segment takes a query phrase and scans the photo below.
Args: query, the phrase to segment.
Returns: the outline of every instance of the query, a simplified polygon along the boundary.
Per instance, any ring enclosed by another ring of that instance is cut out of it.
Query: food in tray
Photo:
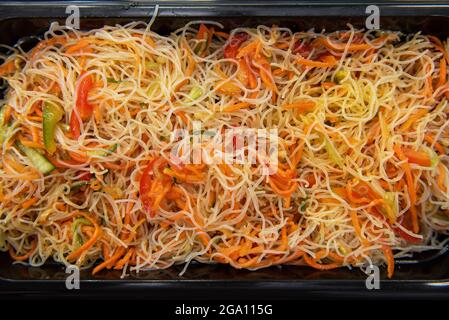
[[[275,25],[225,31],[218,22],[193,22],[165,37],[152,31],[146,23],[135,23],[86,31],[69,30],[54,24],[32,51],[25,52],[18,48],[3,60],[0,75],[7,85],[0,112],[0,248],[16,260],[39,266],[51,258],[63,264],[92,267],[93,274],[105,269],[118,269],[124,272],[163,268],[192,261],[228,264],[236,268],[256,269],[281,264],[306,265],[323,270],[346,266],[387,265],[388,277],[393,276],[395,259],[445,246],[449,225],[449,178],[447,148],[449,144],[447,43],[427,34],[404,35],[397,32],[349,29],[330,33],[310,31],[295,32]],[[251,145],[233,134],[231,148],[223,142],[227,131],[268,132],[277,149],[264,152],[260,142]],[[193,161],[183,147],[193,145],[199,139],[199,161]],[[245,160],[214,156],[236,150]]]

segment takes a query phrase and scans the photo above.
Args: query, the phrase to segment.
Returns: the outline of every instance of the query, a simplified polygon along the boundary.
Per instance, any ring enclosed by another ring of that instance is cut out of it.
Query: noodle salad
[[[0,67],[0,76],[7,85],[0,111],[0,247],[16,261],[38,267],[51,258],[61,264],[92,268],[94,274],[105,269],[132,271],[167,268],[175,264],[190,263],[220,263],[251,270],[277,265],[304,265],[323,270],[349,266],[386,265],[388,277],[393,277],[395,259],[409,257],[414,253],[444,248],[449,228],[449,173],[448,169],[449,119],[448,46],[435,37],[421,34],[407,35],[396,32],[358,30],[349,25],[347,30],[332,32],[296,32],[279,26],[235,29],[228,34],[218,22],[196,21],[164,37],[150,30],[150,24],[136,22],[86,31],[70,30],[53,23],[42,39],[30,52],[14,47]],[[276,130],[278,142],[276,171],[263,175],[261,157],[254,163],[175,163],[170,155],[176,143],[172,133],[180,128],[192,132],[193,122],[200,122],[203,130],[221,132],[230,128]]]

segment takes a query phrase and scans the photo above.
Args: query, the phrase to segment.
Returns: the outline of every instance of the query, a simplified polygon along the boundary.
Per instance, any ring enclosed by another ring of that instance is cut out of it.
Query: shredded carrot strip
[[[371,200],[365,197],[355,197],[353,194],[352,187],[351,183],[348,182],[346,186],[346,194],[349,200],[354,203],[357,204],[369,203]]]
[[[89,162],[89,158],[85,152],[83,155],[83,153],[71,151],[67,151],[67,152],[72,159],[80,163],[85,163]]]
[[[66,43],[69,39],[64,36],[57,36],[52,38],[44,40],[40,42],[31,50],[30,55],[31,58],[35,58],[35,57],[38,53],[42,51],[42,49],[48,47],[53,46],[57,44],[62,44]]]
[[[297,182],[295,182],[287,189],[283,190],[279,187],[276,184],[272,176],[271,175],[268,179],[269,184],[275,193],[282,196],[289,196],[294,192],[295,192],[298,186]]]
[[[124,265],[128,263],[131,257],[134,252],[134,248],[132,248],[128,250],[124,257],[117,262],[114,268],[116,270],[120,270],[122,269]]]
[[[107,244],[105,243],[103,243],[102,246],[102,256],[104,260],[106,260],[110,258],[110,250]]]
[[[101,236],[102,232],[100,227],[94,219],[85,213],[80,211],[75,211],[72,215],[72,217],[79,216],[81,216],[88,220],[94,226],[95,230],[95,231],[92,237],[86,242],[76,250],[70,254],[67,258],[67,260],[71,260],[75,259],[81,255],[84,252],[91,248],[99,238]]]
[[[336,65],[337,64],[337,60],[332,56],[327,56],[323,58],[323,61],[314,61],[300,57],[295,61],[299,64],[310,67],[316,67],[321,68],[332,67]]]
[[[68,54],[72,54],[85,48],[90,44],[90,40],[86,38],[79,40],[76,44],[71,46],[67,49],[65,53]]]
[[[100,110],[100,106],[97,104],[96,103],[93,107],[93,112],[95,121],[97,124],[101,123],[102,117],[101,111]]]
[[[340,263],[320,264],[317,262],[318,258],[313,258],[306,253],[306,254],[303,255],[304,261],[310,266],[316,269],[321,270],[329,270],[337,268],[338,268],[342,265]]]
[[[441,58],[440,61],[440,67],[439,80],[437,86],[437,88],[443,86],[446,82],[446,75],[447,71],[446,70],[446,62],[445,58]]]
[[[228,39],[229,38],[229,34],[225,32],[218,31],[214,31],[214,34],[225,39]]]
[[[287,230],[286,226],[284,226],[281,231],[281,244],[278,248],[277,250],[282,251],[284,251],[288,249],[288,241]]]
[[[27,119],[31,121],[38,122],[42,122],[43,120],[42,116],[27,116]]]
[[[236,57],[236,58],[240,58],[246,56],[244,55],[249,55],[254,53],[255,51],[256,53],[257,48],[260,44],[260,40],[256,39],[244,47],[240,49]]]
[[[16,171],[20,173],[24,173],[26,171],[26,167],[17,162],[13,160],[9,157],[5,157],[4,156],[3,161],[10,166]]]
[[[34,126],[31,126],[30,129],[32,134],[33,142],[38,143],[40,143],[40,137],[38,128]]]
[[[4,77],[3,76],[8,74],[14,72],[15,68],[15,63],[13,59],[11,59],[7,61],[0,66],[0,77]]]
[[[445,187],[446,173],[445,166],[441,163],[439,163],[438,166],[438,175],[437,184],[440,190],[441,190],[444,192],[448,191],[447,190],[446,185]]]
[[[4,115],[4,119],[5,123],[8,123],[10,120],[12,114],[12,110],[11,106],[7,105],[5,105],[4,108],[5,108]]]
[[[229,80],[223,80],[218,83],[216,88],[218,92],[228,95],[234,95],[232,96],[239,95],[241,92],[241,88],[239,87],[234,83]]]
[[[294,109],[299,110],[305,112],[311,111],[315,108],[316,104],[315,102],[311,101],[301,101],[293,103],[284,105],[283,108],[284,109]]]
[[[441,155],[445,154],[445,148],[438,142],[434,142],[434,136],[430,134],[425,134],[424,139],[427,142],[431,144],[434,144],[434,146],[438,153]]]
[[[175,115],[176,115],[185,123],[183,124],[189,125],[189,120],[185,114],[185,112],[181,110],[177,110],[176,112],[175,110]]]
[[[45,149],[45,147],[42,143],[38,142],[30,141],[28,140],[24,140],[24,139],[20,137],[19,139],[21,143],[25,146],[32,148]]]
[[[433,88],[432,81],[432,77],[430,74],[426,79],[425,87],[424,91],[424,95],[427,97],[431,97],[434,91]],[[427,72],[430,71],[430,65],[428,65],[426,69]]]
[[[33,197],[22,203],[22,207],[23,209],[27,209],[33,205],[38,201],[38,198],[34,197]]]
[[[353,224],[354,229],[357,235],[361,241],[363,245],[367,246],[369,245],[369,241],[364,237],[362,233],[360,223],[357,214],[356,210],[350,210],[351,220]]]
[[[304,150],[305,140],[301,140],[299,146],[299,147],[295,153],[293,153],[293,155],[291,159],[292,164],[293,168],[296,168],[297,164],[299,164],[302,158],[303,152]]]
[[[351,52],[354,51],[361,51],[366,50],[371,48],[373,47],[369,44],[356,44],[352,43],[348,45],[349,44],[343,43],[345,44],[339,43],[334,43],[329,40],[331,39],[325,38],[320,38],[315,40],[315,44],[320,45],[322,45],[332,50],[339,51],[344,51],[347,47],[347,50]]]
[[[449,64],[449,55],[445,49],[441,41],[441,40],[434,36],[428,36],[429,39],[434,43],[436,48],[442,53],[443,53],[444,58],[446,59],[446,63]]]
[[[190,77],[193,74],[195,67],[196,64],[194,59],[190,51],[190,49],[186,48],[189,46],[185,45],[184,45],[187,55],[187,62],[188,60],[187,67],[185,73],[186,77]]]
[[[231,105],[228,106],[223,109],[224,112],[233,112],[251,106],[251,104],[247,102],[242,102],[238,103]]]
[[[404,162],[401,165],[401,166],[405,172],[408,189],[410,200],[410,208],[412,219],[413,233],[419,233],[419,227],[417,214],[415,206],[416,204],[416,192],[414,184],[414,181],[410,167],[407,161],[407,157],[404,154],[402,150],[399,146],[395,145],[394,150],[399,159]]]
[[[28,259],[34,252],[37,246],[37,240],[35,239],[33,239],[31,245],[31,249],[25,254],[21,256],[18,256],[15,254],[11,245],[9,245],[9,253],[12,259],[16,260],[17,261],[24,261]]]
[[[328,89],[331,88],[336,85],[334,82],[323,82],[321,83],[324,89]]]
[[[417,151],[409,148],[403,148],[402,150],[409,163],[412,163],[417,164],[423,166],[427,166],[427,167],[431,166],[431,161],[430,157],[428,153],[424,152]]]
[[[401,131],[406,131],[421,118],[428,113],[428,110],[426,109],[421,109],[409,117],[407,121],[402,124],[400,128]]]
[[[94,275],[105,268],[106,268],[114,264],[125,252],[125,248],[124,247],[120,247],[116,250],[115,254],[108,259],[103,262],[95,267],[92,272],[92,275]]]
[[[382,248],[383,253],[384,251],[385,259],[386,257],[388,267],[387,268],[387,274],[388,278],[392,278],[394,271],[395,265],[394,258],[391,247],[386,245],[383,245]]]
[[[274,82],[272,75],[270,63],[268,61],[265,57],[256,54],[255,58],[255,62],[259,65],[259,71],[260,77],[267,88],[269,88],[272,92],[276,92],[277,90],[276,84]]]

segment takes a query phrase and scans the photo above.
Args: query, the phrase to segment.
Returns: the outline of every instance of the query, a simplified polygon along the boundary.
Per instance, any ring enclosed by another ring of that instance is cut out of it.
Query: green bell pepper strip
[[[44,144],[45,148],[48,153],[53,154],[56,150],[55,135],[55,131],[57,123],[61,120],[64,114],[60,107],[53,103],[45,102],[43,110],[43,136]]]

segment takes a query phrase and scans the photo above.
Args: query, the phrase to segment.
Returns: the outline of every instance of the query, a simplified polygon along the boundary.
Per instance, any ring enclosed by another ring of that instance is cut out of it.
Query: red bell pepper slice
[[[302,43],[299,41],[297,42],[296,42],[292,51],[293,54],[299,54],[303,57],[306,58],[309,56],[313,49],[311,45],[306,43]]]
[[[392,227],[395,233],[402,237],[405,240],[410,243],[414,244],[418,244],[422,242],[422,239],[410,235],[402,230],[401,228],[397,227]],[[407,212],[402,216],[398,222],[402,227],[408,230],[412,230],[412,225],[411,218],[409,212]]]
[[[72,134],[74,138],[79,138],[81,130],[81,126],[80,121],[89,119],[92,115],[93,111],[93,106],[88,103],[88,94],[95,86],[92,74],[83,78],[80,82],[78,86],[77,95],[76,106],[75,104],[76,112],[73,109],[70,119],[70,129]]]
[[[229,44],[225,46],[224,51],[224,57],[227,58],[234,58],[237,56],[238,50],[242,44],[243,43],[249,38],[249,34],[243,32],[235,35],[230,39]]]
[[[77,139],[79,138],[81,134],[81,130],[80,119],[75,112],[76,111],[72,111],[70,119],[70,131],[72,135],[75,139]]]
[[[154,165],[156,161],[156,160],[160,158],[158,157],[150,161],[147,166],[142,175],[140,182],[139,194],[145,211],[149,212],[151,216],[154,216],[154,212],[151,209],[152,204],[152,200],[149,196],[149,194],[154,176]]]
[[[90,118],[93,112],[93,107],[88,101],[88,96],[89,92],[93,89],[95,85],[93,79],[93,75],[88,75],[90,76],[83,77],[78,86],[77,98],[76,105],[77,110],[82,120],[86,120]]]
[[[78,179],[82,181],[90,181],[92,178],[92,174],[90,172],[86,172],[82,174]]]

